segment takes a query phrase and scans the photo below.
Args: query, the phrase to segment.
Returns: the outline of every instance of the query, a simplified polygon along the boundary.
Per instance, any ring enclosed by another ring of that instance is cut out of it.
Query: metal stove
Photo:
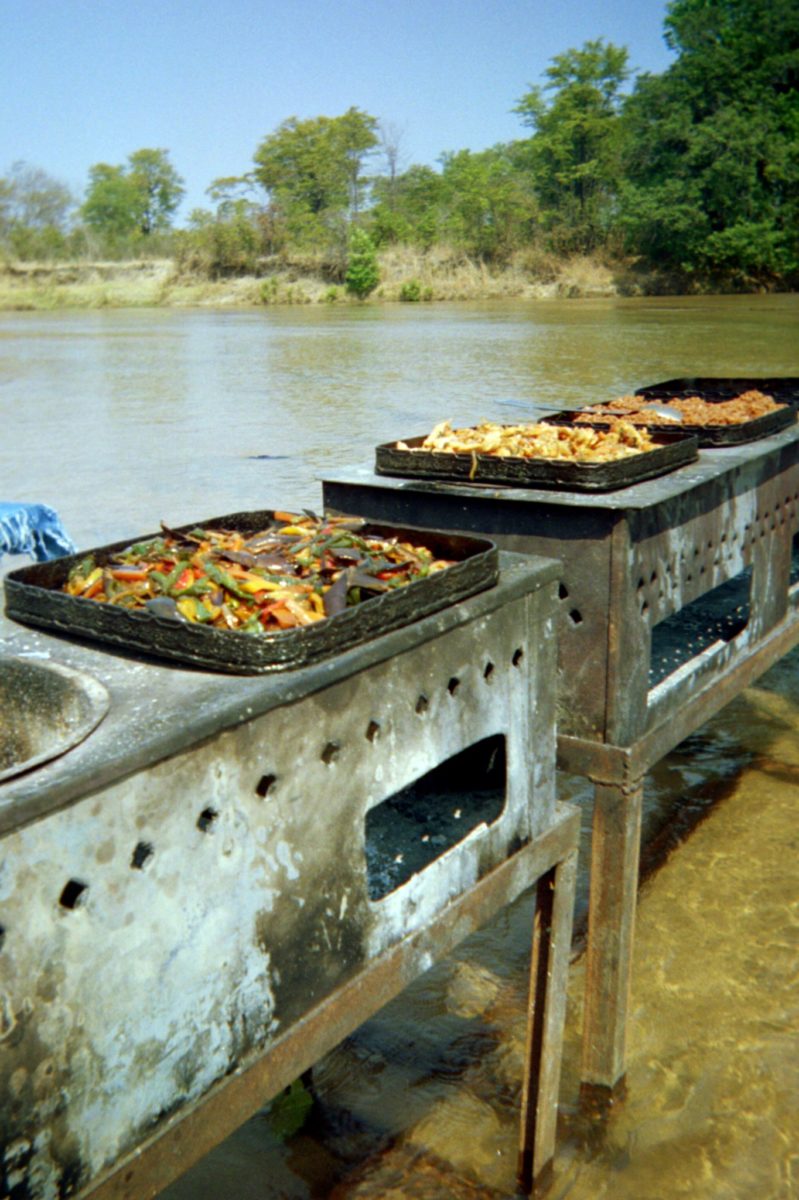
[[[485,533],[506,549],[560,560],[558,638],[558,761],[563,770],[590,778],[595,783],[583,1076],[587,1091],[619,1089],[622,1084],[640,834],[643,777],[648,769],[799,641],[799,429],[794,426],[759,442],[700,451],[699,460],[660,477],[603,495],[402,479],[359,468],[324,483],[324,503],[331,510],[443,529]]]
[[[171,666],[15,627],[3,650],[27,664],[58,664],[106,693],[78,738],[49,745],[35,767],[0,782],[0,1070],[1,1078],[0,1195],[151,1198],[494,912],[537,882],[528,1052],[523,1091],[520,1178],[527,1189],[552,1159],[576,864],[578,813],[555,802],[555,565],[503,553],[498,585],[319,663],[275,675],[227,676]],[[443,839],[434,852],[409,843],[401,822],[408,811]]]

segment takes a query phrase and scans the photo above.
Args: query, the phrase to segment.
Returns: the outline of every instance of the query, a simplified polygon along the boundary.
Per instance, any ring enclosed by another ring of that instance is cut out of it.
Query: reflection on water
[[[424,432],[438,419],[509,419],[504,400],[570,404],[606,399],[647,383],[683,375],[799,375],[798,297],[727,297],[711,299],[301,309],[257,312],[115,312],[0,315],[0,498],[51,503],[80,547],[145,533],[164,520],[176,524],[243,509],[319,505],[321,476],[371,459],[375,444]],[[551,1196],[572,1200],[799,1196],[798,951],[796,799],[799,791],[799,656],[796,651],[660,764],[646,782],[643,867],[646,874],[637,933],[627,1101],[612,1112],[604,1130],[587,1129],[577,1109],[581,961],[573,965],[562,1093],[562,1132]],[[495,1198],[513,1193],[531,901],[524,897],[343,1043],[314,1070],[315,1099],[299,1088],[254,1118],[166,1192],[161,1200],[291,1200],[295,1197]],[[583,862],[589,847],[590,793],[583,781],[563,777],[559,789],[584,808]],[[588,881],[582,868],[578,896],[578,929],[585,914]]]
[[[571,405],[610,398],[644,384],[683,374],[798,374],[796,336],[799,296],[563,302],[326,307],[238,312],[157,310],[0,314],[0,478],[4,498],[51,503],[81,547],[148,532],[163,518],[173,524],[244,509],[314,505],[320,498],[319,478],[351,464],[371,461],[376,444],[425,432],[440,418],[508,420],[507,399]]]

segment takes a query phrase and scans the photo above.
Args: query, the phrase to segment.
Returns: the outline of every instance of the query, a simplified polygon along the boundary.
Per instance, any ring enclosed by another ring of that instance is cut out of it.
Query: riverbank
[[[267,305],[358,304],[342,286],[304,266],[265,264],[260,273],[213,280],[182,271],[173,259],[143,260],[121,262],[31,263],[0,264],[0,311],[158,307],[261,307]],[[400,248],[383,251],[379,257],[380,283],[366,303],[457,301],[461,300],[589,298],[657,294],[673,291],[668,282],[636,271],[631,264],[609,264],[597,258],[580,256],[568,259],[520,257],[508,266],[494,268],[439,247],[426,252]]]

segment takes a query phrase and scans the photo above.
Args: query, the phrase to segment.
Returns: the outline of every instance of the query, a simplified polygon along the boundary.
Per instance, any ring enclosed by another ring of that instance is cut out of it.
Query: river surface
[[[50,503],[80,548],[151,532],[161,520],[177,524],[246,509],[320,507],[322,478],[371,460],[377,443],[427,432],[435,421],[516,420],[532,402],[569,406],[608,399],[661,379],[695,375],[799,375],[799,296],[782,296],[269,309],[262,311],[145,310],[0,314],[0,499]],[[660,764],[647,780],[645,860],[651,872],[642,889],[637,936],[627,1100],[602,1128],[585,1129],[576,1107],[582,961],[573,966],[561,1105],[563,1125],[551,1193],[553,1200],[716,1198],[775,1200],[799,1196],[799,932],[796,805],[799,798],[799,654],[793,653]],[[530,904],[525,897],[343,1043],[315,1069],[315,1102],[299,1087],[258,1115],[165,1192],[160,1200],[298,1200],[302,1198],[496,1198],[512,1194]],[[563,779],[562,792],[585,806],[587,836],[590,796],[581,782]],[[584,915],[587,880],[581,869],[577,923]]]

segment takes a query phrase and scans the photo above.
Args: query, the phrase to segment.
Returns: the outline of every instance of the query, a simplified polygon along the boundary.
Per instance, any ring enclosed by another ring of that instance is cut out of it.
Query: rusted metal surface
[[[107,713],[110,699],[106,689],[92,677],[52,663],[47,664],[13,656],[0,654],[0,782],[66,753],[91,733]]]
[[[615,1086],[624,1075],[626,1030],[630,996],[630,986],[638,876],[643,785],[641,781],[629,787],[595,786],[591,858],[592,884],[590,895],[583,1047],[582,1078],[585,1083]]]
[[[266,1054],[244,1063],[230,1076],[220,1081],[197,1103],[168,1120],[133,1153],[120,1160],[113,1173],[100,1178],[85,1194],[93,1200],[143,1200],[153,1196],[255,1112],[435,961],[481,925],[540,876],[550,877],[556,863],[570,863],[579,831],[579,813],[568,805],[559,805],[550,830],[492,870],[472,888],[443,909],[435,926],[417,931],[368,964],[354,978],[330,994],[286,1033],[278,1035]],[[565,916],[559,953],[550,946],[548,964],[556,976],[565,970],[570,940],[571,909],[568,874],[555,897]],[[539,1178],[554,1154],[554,1126],[538,1135],[534,1178]],[[554,1026],[545,1053],[557,1097],[562,1031]]]
[[[538,879],[532,945],[526,1050],[526,1067],[522,1097],[521,1126],[518,1179],[522,1191],[529,1194],[537,1182],[542,1180],[552,1159],[555,1143],[562,1042],[565,1019],[567,974],[571,945],[572,919],[577,867],[577,853],[575,849]]]
[[[559,632],[559,734],[629,747],[678,711],[708,679],[717,680],[758,649],[758,643],[783,620],[793,625],[795,612],[788,595],[792,537],[799,528],[799,430],[794,427],[758,443],[701,452],[698,462],[663,477],[601,496],[419,482],[381,477],[363,469],[323,484],[325,504],[333,510],[491,535],[503,548],[557,559],[562,563]],[[743,633],[656,687],[649,688],[653,627],[751,566],[752,572],[751,617]]]
[[[791,558],[799,540],[799,431],[795,426],[759,442],[700,452],[699,462],[666,476],[603,496],[470,487],[381,478],[364,469],[324,483],[324,502],[330,509],[488,534],[504,547],[561,561],[558,681],[558,764],[563,769],[592,779],[595,789],[583,1070],[587,1086],[613,1093],[623,1081],[625,1032],[633,942],[642,779],[649,768],[799,642],[799,577]],[[685,618],[692,604],[723,586],[750,579],[746,621],[734,636],[714,640],[653,683],[653,645],[673,618]]]
[[[226,678],[199,670],[182,670],[142,656],[131,657],[120,651],[96,649],[92,644],[59,639],[13,624],[14,634],[4,639],[4,651],[38,661],[62,663],[98,680],[112,696],[112,707],[98,729],[78,747],[56,763],[4,784],[0,796],[0,833],[20,827],[105,786],[275,708],[301,700],[363,670],[412,650],[448,631],[488,615],[512,600],[526,596],[533,587],[544,588],[558,574],[554,565],[532,564],[528,558],[504,555],[500,585],[457,605],[448,606],[433,616],[378,637],[319,664],[273,676]]]
[[[144,664],[26,632],[11,639],[17,653],[60,656],[100,674],[112,697],[111,711],[95,733],[61,760],[0,786],[4,831],[0,880],[0,969],[1,1177],[6,1191],[33,1199],[88,1192],[103,1179],[101,1195],[151,1196],[441,954],[574,850],[576,820],[557,811],[554,794],[554,567],[504,555],[498,587],[341,657],[348,660],[310,668],[292,679],[235,679]],[[365,815],[432,769],[493,735],[505,748],[504,806],[494,820],[473,822],[458,842],[377,902],[368,895]],[[546,1133],[537,1139],[538,1157],[551,1147]]]

